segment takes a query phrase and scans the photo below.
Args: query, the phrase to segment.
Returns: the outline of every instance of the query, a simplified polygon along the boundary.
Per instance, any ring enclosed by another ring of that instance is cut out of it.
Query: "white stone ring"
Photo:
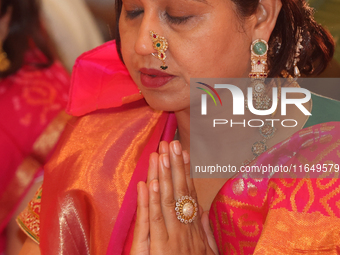
[[[196,217],[198,212],[198,206],[195,200],[190,196],[182,196],[181,198],[176,201],[176,206],[175,208],[177,219],[181,222],[185,224],[192,223]]]

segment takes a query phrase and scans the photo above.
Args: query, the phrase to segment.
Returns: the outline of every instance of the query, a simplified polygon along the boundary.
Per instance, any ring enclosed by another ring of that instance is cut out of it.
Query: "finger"
[[[199,210],[199,214],[201,218],[203,214],[204,213],[203,208],[202,206],[198,205]]]
[[[193,180],[190,176],[190,157],[189,153],[185,150],[183,152],[183,158],[185,169],[186,180],[190,196],[197,202],[197,195],[194,184]]]
[[[149,191],[149,210],[150,232],[150,236],[151,246],[155,244],[159,246],[159,243],[165,243],[168,239],[168,234],[167,229],[165,224],[165,220],[163,215],[161,207],[160,192],[159,181],[156,179],[150,182]]]
[[[167,227],[169,233],[171,233],[173,227],[178,228],[178,222],[177,217],[175,209],[176,202],[174,198],[172,175],[170,168],[170,159],[168,154],[162,154],[159,158],[159,179],[162,208],[163,214],[165,219],[165,223]]]
[[[208,211],[207,211],[203,213],[201,219],[202,225],[206,235],[208,242],[209,245],[213,252],[217,255],[219,254],[218,246],[217,246],[212,229],[211,229],[209,221]]]
[[[165,141],[161,141],[159,147],[159,154],[169,154],[169,146],[168,142]]]
[[[144,182],[139,182],[137,186],[138,195],[137,200],[137,215],[132,246],[131,250],[131,254],[148,254],[149,248],[148,242],[149,236],[149,209],[148,192],[148,188]]]
[[[189,191],[187,185],[185,170],[181,145],[179,141],[174,141],[170,143],[170,163],[173,181],[174,196],[176,200],[181,197],[184,196],[189,195]]]
[[[147,187],[153,179],[158,179],[158,157],[159,157],[158,153],[155,153],[155,152],[151,154],[149,160],[148,176],[147,179]]]
[[[193,201],[197,204],[198,202],[197,195],[194,184],[193,180],[190,176],[190,158],[189,154],[186,150],[184,151],[183,152],[183,159],[185,167],[185,170],[186,180],[190,196],[196,201]],[[203,212],[203,211],[202,207],[198,205],[199,209],[199,211],[196,216],[198,221],[196,222],[200,222],[200,218]]]

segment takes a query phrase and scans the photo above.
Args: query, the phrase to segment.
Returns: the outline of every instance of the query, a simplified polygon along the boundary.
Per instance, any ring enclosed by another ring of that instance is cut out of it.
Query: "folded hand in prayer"
[[[193,180],[190,177],[190,161],[188,151],[183,151],[179,141],[174,141],[169,144],[166,142],[161,142],[159,152],[150,154],[150,160],[147,183],[141,182],[138,185],[138,197],[137,218],[134,233],[134,237],[130,255],[148,255],[161,254],[178,255],[183,254],[188,255],[192,254],[196,255],[205,254],[214,255],[218,254],[218,250],[209,222],[208,215],[200,206],[196,215],[194,215],[197,204],[197,198]],[[184,195],[187,199],[180,200]],[[182,215],[183,223],[179,220]],[[194,218],[191,223],[187,220]]]

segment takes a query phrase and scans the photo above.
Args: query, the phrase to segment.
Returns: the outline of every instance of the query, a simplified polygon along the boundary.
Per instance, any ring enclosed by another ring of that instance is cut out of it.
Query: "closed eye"
[[[144,10],[138,9],[136,10],[126,11],[126,16],[127,18],[132,20],[133,19],[137,17],[144,12]]]
[[[166,14],[165,16],[169,23],[176,24],[181,24],[185,23],[190,20],[189,19],[193,17],[194,16],[182,16],[178,17],[172,16],[167,13]]]

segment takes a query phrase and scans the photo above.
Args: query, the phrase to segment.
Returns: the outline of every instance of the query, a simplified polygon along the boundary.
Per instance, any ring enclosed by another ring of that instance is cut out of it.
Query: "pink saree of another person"
[[[37,63],[43,63],[46,58],[38,49],[32,48],[26,52],[23,66],[15,73],[2,79],[0,83],[0,158],[0,232],[2,236],[0,239],[0,254],[5,248],[6,239],[5,228],[36,177],[42,174],[42,166],[46,161],[55,145],[69,117],[64,111],[66,106],[70,81],[69,75],[64,69],[59,62],[55,62],[51,66],[44,68],[37,67]]]
[[[129,254],[131,247],[136,216],[137,196],[137,182],[146,180],[150,153],[156,151],[161,140],[171,141],[174,137],[177,124],[174,114],[152,110],[139,94],[136,86],[117,54],[115,42],[110,42],[85,54],[78,59],[74,69],[72,86],[68,111],[76,117],[69,124],[54,154],[45,169],[45,177],[43,186],[29,206],[18,218],[26,232],[39,243],[42,254],[105,254],[110,255]],[[254,179],[241,175],[226,182],[215,198],[210,210],[210,221],[221,254],[258,254],[316,253],[324,251],[334,254],[339,250],[340,206],[340,181],[336,179],[276,179],[270,178]],[[259,157],[252,165],[277,163],[286,164],[325,164],[338,163],[340,155],[340,123],[332,122],[318,125],[302,130]],[[33,226],[40,226],[40,230]]]

